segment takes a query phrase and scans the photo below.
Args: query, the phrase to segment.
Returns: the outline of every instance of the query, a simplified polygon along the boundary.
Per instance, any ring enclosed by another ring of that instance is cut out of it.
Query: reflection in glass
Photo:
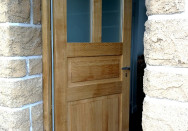
[[[90,0],[67,0],[67,41],[70,42],[90,42]]]
[[[121,29],[121,0],[103,0],[102,3],[102,42],[120,42],[122,41],[121,34],[122,30]]]

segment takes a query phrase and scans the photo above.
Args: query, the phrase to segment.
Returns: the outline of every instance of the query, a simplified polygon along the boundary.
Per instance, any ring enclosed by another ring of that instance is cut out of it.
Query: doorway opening
[[[101,0],[95,0],[100,3],[87,4],[90,5],[90,10],[94,8],[93,12],[87,11],[86,7],[84,12],[81,13],[83,19],[72,20],[74,14],[74,18],[81,17],[79,12],[72,12],[74,9],[68,10],[72,7],[67,6],[67,0],[58,0],[54,2],[54,35],[54,55],[55,63],[54,61],[55,77],[55,99],[58,104],[55,105],[56,111],[56,118],[55,125],[59,125],[59,129],[67,130],[67,126],[70,126],[70,122],[71,113],[79,113],[81,109],[79,104],[83,104],[83,101],[93,103],[93,101],[100,100],[102,104],[96,104],[95,113],[101,112],[105,109],[107,115],[111,111],[109,107],[114,107],[115,117],[121,123],[113,127],[116,129],[128,129],[128,121],[130,120],[130,130],[132,130],[131,125],[134,121],[133,117],[140,108],[136,101],[137,91],[137,66],[137,59],[140,54],[143,54],[143,41],[144,23],[147,18],[145,15],[145,11],[144,0],[137,1],[137,0],[125,0],[118,0],[120,1],[125,1],[121,8],[121,3],[116,5],[120,5],[117,11],[109,11],[102,8]],[[45,130],[52,130],[51,107],[51,70],[51,51],[50,40],[51,36],[50,31],[50,21],[49,17],[50,11],[50,2],[43,0],[43,48],[44,82],[44,126]],[[130,73],[129,69],[130,63],[130,50],[132,51],[131,62],[131,82],[130,119],[128,117],[129,107],[129,89]],[[83,28],[77,32],[75,30],[67,30],[68,28],[73,26],[77,28],[83,26],[88,28]],[[130,49],[131,25],[131,14],[132,16],[132,48]],[[79,76],[80,72],[85,72],[84,78],[78,77],[73,77],[72,74],[75,76]],[[91,89],[87,95],[85,94],[78,95],[82,91],[88,91],[88,87]],[[112,19],[113,14],[109,13],[114,13],[118,14],[116,19]],[[99,71],[104,71],[111,75],[110,77],[101,72]],[[114,26],[104,24],[113,24],[109,22],[115,22],[117,24]],[[114,69],[114,74],[105,68]],[[103,17],[110,20],[103,23]],[[84,36],[88,36],[87,38],[82,36],[80,32],[85,32]],[[77,20],[83,20],[88,23],[83,25],[83,22]],[[113,89],[118,89],[116,90],[108,90],[109,85]],[[74,23],[76,21],[80,25],[76,27]],[[91,126],[95,127],[96,121],[94,121]],[[73,110],[75,104],[77,104],[76,111]],[[81,115],[77,117],[79,121],[82,118]],[[88,13],[90,18],[94,18],[92,21],[88,18]],[[93,71],[94,67],[97,67],[97,71]],[[126,67],[124,71],[121,70],[122,67]],[[67,113],[67,108],[72,109]],[[85,68],[85,62],[89,66]],[[89,77],[92,73],[95,77]],[[107,123],[106,125],[112,126],[112,124]],[[131,8],[133,3],[133,14]],[[83,8],[78,8],[78,11],[82,10]],[[71,21],[67,25],[69,18]],[[76,4],[71,6],[75,8]],[[115,3],[110,6],[114,7]],[[96,116],[88,117],[89,119]],[[110,0],[102,0],[107,2]],[[73,123],[76,119],[72,119]],[[69,124],[67,124],[67,120],[69,120]],[[88,112],[90,108],[88,105]],[[106,108],[100,108],[104,106]],[[64,114],[70,114],[69,116]],[[141,120],[139,124],[141,125]]]
[[[53,4],[53,31],[53,43],[52,54],[54,62],[52,62],[54,69],[54,90],[52,96],[54,96],[54,122],[53,120],[55,130],[60,131],[60,130],[67,131],[85,130],[89,131],[96,130],[98,131],[111,130],[115,131],[120,130],[129,130],[129,115],[130,69],[131,31],[132,5],[132,0],[80,0],[79,2],[76,0],[57,0],[52,2]]]

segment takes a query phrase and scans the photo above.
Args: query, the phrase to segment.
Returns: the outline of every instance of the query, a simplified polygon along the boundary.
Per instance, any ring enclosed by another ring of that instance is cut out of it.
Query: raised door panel
[[[118,95],[103,96],[103,97],[94,98],[83,100],[78,101],[74,102],[70,102],[68,105],[68,127],[69,131],[118,131],[121,121],[120,123],[121,116],[120,118],[121,112],[120,95],[116,94]]]
[[[119,56],[109,56],[107,57],[85,57],[79,58],[81,57],[75,58],[69,58],[68,61],[68,65],[69,75],[68,73],[69,82],[72,83],[81,82],[98,80],[114,78],[119,78],[120,76],[121,57]]]
[[[68,80],[67,97],[67,101],[71,101],[97,97],[105,95],[109,95],[114,94],[121,93],[122,89],[121,70],[121,56],[101,56],[99,57],[84,57],[68,58]]]

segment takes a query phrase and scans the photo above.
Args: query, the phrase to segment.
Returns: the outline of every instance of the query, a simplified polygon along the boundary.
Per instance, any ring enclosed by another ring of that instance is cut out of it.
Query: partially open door
[[[131,25],[132,5],[132,0],[54,0],[54,66],[55,98],[55,130],[58,131],[129,131],[129,99],[130,77],[130,73],[129,69],[130,65]],[[121,69],[126,66],[125,70]]]

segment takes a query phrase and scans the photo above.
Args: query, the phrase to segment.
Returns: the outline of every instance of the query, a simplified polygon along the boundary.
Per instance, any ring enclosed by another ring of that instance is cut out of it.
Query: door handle
[[[129,67],[122,67],[122,70],[131,70],[131,68]]]
[[[130,70],[132,68],[128,67],[122,67],[122,70]],[[126,71],[125,76],[126,78],[128,76]]]

